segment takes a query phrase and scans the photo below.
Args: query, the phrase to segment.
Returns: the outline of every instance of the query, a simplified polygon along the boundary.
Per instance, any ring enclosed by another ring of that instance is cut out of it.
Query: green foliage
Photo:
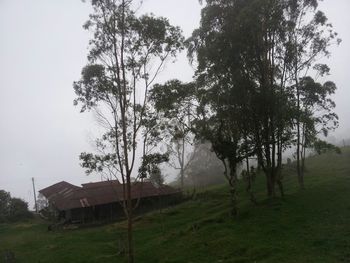
[[[24,201],[22,199],[16,198],[12,198],[10,203],[9,210],[9,214],[8,219],[12,221],[19,221],[25,219],[31,218],[32,216],[32,215],[28,210],[28,204]]]
[[[180,170],[180,175],[181,187],[184,188],[185,172],[186,168],[191,160],[192,150],[194,142],[194,138],[193,134],[195,132],[192,126],[192,122],[195,117],[196,113],[195,97],[196,89],[195,83],[183,83],[178,80],[171,80],[162,85],[158,84],[155,84],[151,92],[150,100],[160,120],[160,132],[163,138],[162,142],[166,147],[170,158],[168,164],[173,168]]]
[[[186,111],[191,100],[195,93],[195,83],[183,83],[178,80],[171,80],[162,85],[156,84],[152,89],[150,98],[153,103],[156,110],[164,113],[165,117],[173,118],[182,115],[186,115]]]
[[[136,155],[136,149],[139,145],[144,148],[143,156],[149,154],[146,150],[149,146],[154,145],[161,139],[156,115],[148,105],[152,84],[168,58],[175,57],[177,53],[183,49],[183,36],[179,27],[172,26],[165,17],[156,17],[152,14],[139,16],[134,11],[132,1],[105,1],[91,1],[94,10],[89,19],[85,24],[84,28],[93,32],[93,37],[90,41],[88,63],[82,70],[81,79],[72,84],[77,97],[74,101],[75,105],[81,106],[81,112],[92,110],[96,115],[99,123],[104,130],[103,135],[96,142],[97,154],[85,153],[80,154],[81,164],[88,174],[93,172],[106,173],[111,177],[122,177],[129,178],[135,165]],[[141,134],[143,139],[140,143],[138,139]]]
[[[328,81],[323,84],[314,81],[314,79],[310,77],[305,77],[300,80],[299,86],[300,84],[300,121],[303,125],[303,133],[304,147],[312,147],[312,144],[317,140],[317,136],[321,133],[325,136],[327,136],[329,131],[335,130],[338,126],[338,116],[333,111],[336,105],[335,104],[331,97],[336,91],[336,86],[332,81]]]
[[[84,28],[93,32],[93,37],[89,43],[88,65],[83,68],[81,79],[72,85],[77,97],[73,104],[81,106],[81,112],[92,110],[96,115],[100,125],[104,130],[104,134],[96,142],[97,154],[82,153],[80,158],[87,173],[98,172],[109,178],[115,178],[120,180],[125,184],[123,188],[125,200],[122,204],[129,223],[127,230],[127,246],[129,262],[133,263],[132,218],[134,208],[131,199],[131,178],[139,157],[137,149],[141,145],[143,162],[135,181],[144,177],[150,164],[144,162],[152,151],[153,147],[159,139],[157,117],[148,105],[152,85],[168,58],[174,58],[179,51],[183,49],[183,36],[179,27],[172,26],[166,18],[149,15],[137,16],[134,10],[135,6],[132,0],[118,0],[114,1],[106,0],[91,0],[93,10],[89,20],[85,23]],[[149,169],[156,170],[156,163]]]
[[[168,162],[169,160],[169,156],[166,152],[166,154],[154,153],[156,154],[150,154],[143,156],[142,163],[139,169],[139,173],[141,177],[142,178],[146,178],[148,174],[150,178],[150,179],[155,181],[159,183],[162,179],[161,178],[161,172],[159,168],[160,163]]]
[[[117,158],[116,154],[109,153],[102,155],[87,153],[84,152],[80,154],[80,160],[82,161],[81,166],[86,169],[86,173],[89,174],[96,172],[98,173],[103,171],[105,169],[116,167],[118,163],[117,162]]]
[[[269,0],[208,0],[202,10],[200,26],[186,42],[190,59],[197,64],[196,76],[198,108],[198,115],[194,125],[197,136],[211,142],[214,150],[220,159],[228,162],[232,172],[240,161],[250,156],[256,157],[260,166],[266,175],[268,192],[271,197],[275,196],[275,184],[277,183],[282,196],[283,192],[281,172],[283,151],[296,145],[299,163],[300,152],[304,153],[305,147],[310,147],[321,130],[325,134],[338,126],[337,116],[333,111],[335,104],[329,97],[336,91],[335,83],[327,82],[322,85],[316,82],[310,77],[300,78],[313,68],[322,77],[330,72],[328,65],[316,63],[322,56],[329,56],[329,45],[341,43],[323,11],[318,10],[318,1],[298,0],[289,1]]]

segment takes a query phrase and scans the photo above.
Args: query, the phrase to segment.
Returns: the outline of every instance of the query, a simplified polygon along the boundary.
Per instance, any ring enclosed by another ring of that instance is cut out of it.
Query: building
[[[48,200],[50,206],[55,212],[58,219],[74,223],[83,223],[97,221],[112,220],[124,218],[122,202],[126,200],[123,189],[124,185],[114,180],[83,184],[79,187],[63,181],[38,191]],[[131,193],[134,207],[138,206],[134,213],[138,214],[168,205],[176,203],[181,198],[181,191],[166,185],[158,187],[154,186],[151,182],[140,182],[132,184]]]

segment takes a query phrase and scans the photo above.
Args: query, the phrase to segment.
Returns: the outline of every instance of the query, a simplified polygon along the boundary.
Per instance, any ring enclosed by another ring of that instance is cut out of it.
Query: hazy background
[[[79,114],[79,108],[74,107],[72,102],[75,97],[72,83],[80,78],[80,72],[86,61],[89,33],[82,29],[82,24],[86,21],[91,10],[90,5],[79,0],[0,0],[0,188],[11,192],[12,196],[20,197],[33,204],[31,178],[35,177],[37,190],[63,180],[78,185],[85,182],[100,180],[99,176],[86,176],[79,164],[78,154],[83,151],[91,150],[90,142],[93,137],[96,123],[90,114]],[[331,48],[332,56],[327,62],[332,69],[329,79],[336,82],[338,90],[334,98],[337,104],[336,111],[340,117],[340,127],[333,136],[339,140],[350,137],[350,92],[348,88],[350,81],[349,63],[350,59],[350,0],[326,0],[320,5],[343,40],[342,46]],[[167,17],[172,24],[180,26],[183,30],[185,37],[189,37],[191,33],[199,24],[201,6],[197,0],[145,0],[140,13],[148,12]],[[184,81],[190,81],[194,71],[188,63],[184,53],[173,63],[169,64],[156,82],[162,82],[172,78],[178,78]]]

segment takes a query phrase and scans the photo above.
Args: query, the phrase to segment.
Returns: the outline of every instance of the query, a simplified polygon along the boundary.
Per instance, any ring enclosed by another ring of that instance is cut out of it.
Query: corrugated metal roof
[[[39,191],[41,193],[56,207],[60,210],[67,210],[76,208],[87,207],[112,203],[122,201],[125,199],[123,195],[124,191],[123,190],[124,185],[115,180],[107,181],[94,183],[82,184],[83,187],[78,187],[65,182],[59,183]],[[160,187],[155,187],[151,182],[139,182],[133,184],[131,190],[131,198],[134,199],[159,196],[172,195],[180,192],[180,191],[169,186],[164,185]]]
[[[70,202],[71,198],[72,198],[76,191],[80,189],[80,187],[71,184],[64,181],[57,183],[41,190],[39,192],[43,195],[56,207],[61,210],[65,205],[66,203]]]
[[[119,184],[121,183],[117,180],[107,180],[109,181],[94,182],[86,183],[81,185],[85,188],[93,188],[102,186],[109,185],[112,183],[113,184]]]

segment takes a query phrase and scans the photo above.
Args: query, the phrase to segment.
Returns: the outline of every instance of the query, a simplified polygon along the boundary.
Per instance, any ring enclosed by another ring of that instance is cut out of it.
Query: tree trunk
[[[273,169],[271,161],[270,149],[270,145],[266,145],[265,147],[266,159],[266,167],[264,171],[266,175],[267,181],[267,187],[268,197],[270,198],[274,198],[275,196],[275,184],[273,178],[273,173],[272,169]]]
[[[127,228],[128,256],[128,263],[133,263],[134,261],[133,239],[133,215],[133,211],[131,195],[131,176],[129,173],[127,176]]]
[[[237,217],[238,213],[237,200],[237,188],[236,190],[237,184],[236,166],[236,162],[233,160],[229,160],[230,173],[229,180],[230,189],[231,205],[231,216],[233,217]]]
[[[297,125],[297,171],[299,186],[302,188],[300,189],[304,189],[304,182],[301,170],[300,157],[301,153],[300,152],[300,123],[299,118],[298,116]],[[299,106],[299,101],[298,104]],[[299,116],[299,113],[298,114]]]
[[[180,169],[181,183],[181,188],[183,191],[184,187],[184,174],[185,158],[185,137],[183,137],[182,140],[182,144],[181,159],[180,163],[181,171]]]
[[[257,203],[256,199],[252,190],[252,180],[249,164],[249,159],[247,156],[246,161],[247,177],[247,184],[248,182],[246,190],[250,197],[250,201],[256,205],[257,205]]]
[[[277,184],[279,188],[280,194],[283,199],[284,195],[284,190],[282,182],[282,145],[281,136],[278,136],[278,141],[277,148],[278,146],[277,161]]]
[[[276,196],[275,190],[276,178],[276,144],[275,140],[274,127],[272,123],[271,125],[271,131],[272,145],[271,162],[271,174],[272,190],[273,190],[272,194],[273,196],[271,197],[275,198]],[[270,121],[273,122],[273,120]]]
[[[303,135],[303,140],[301,141],[303,141],[301,153],[301,176],[304,182],[305,161],[306,153],[306,145],[305,124],[303,124],[303,132],[302,137]]]
[[[300,142],[301,137],[300,130],[300,110],[301,112],[300,105],[300,92],[298,76],[298,70],[297,68],[298,62],[296,59],[295,64],[295,80],[297,96],[297,151],[296,149],[297,155],[297,172],[299,185],[301,189],[304,189],[304,183],[303,178],[301,173],[300,156],[300,146],[301,140]]]

